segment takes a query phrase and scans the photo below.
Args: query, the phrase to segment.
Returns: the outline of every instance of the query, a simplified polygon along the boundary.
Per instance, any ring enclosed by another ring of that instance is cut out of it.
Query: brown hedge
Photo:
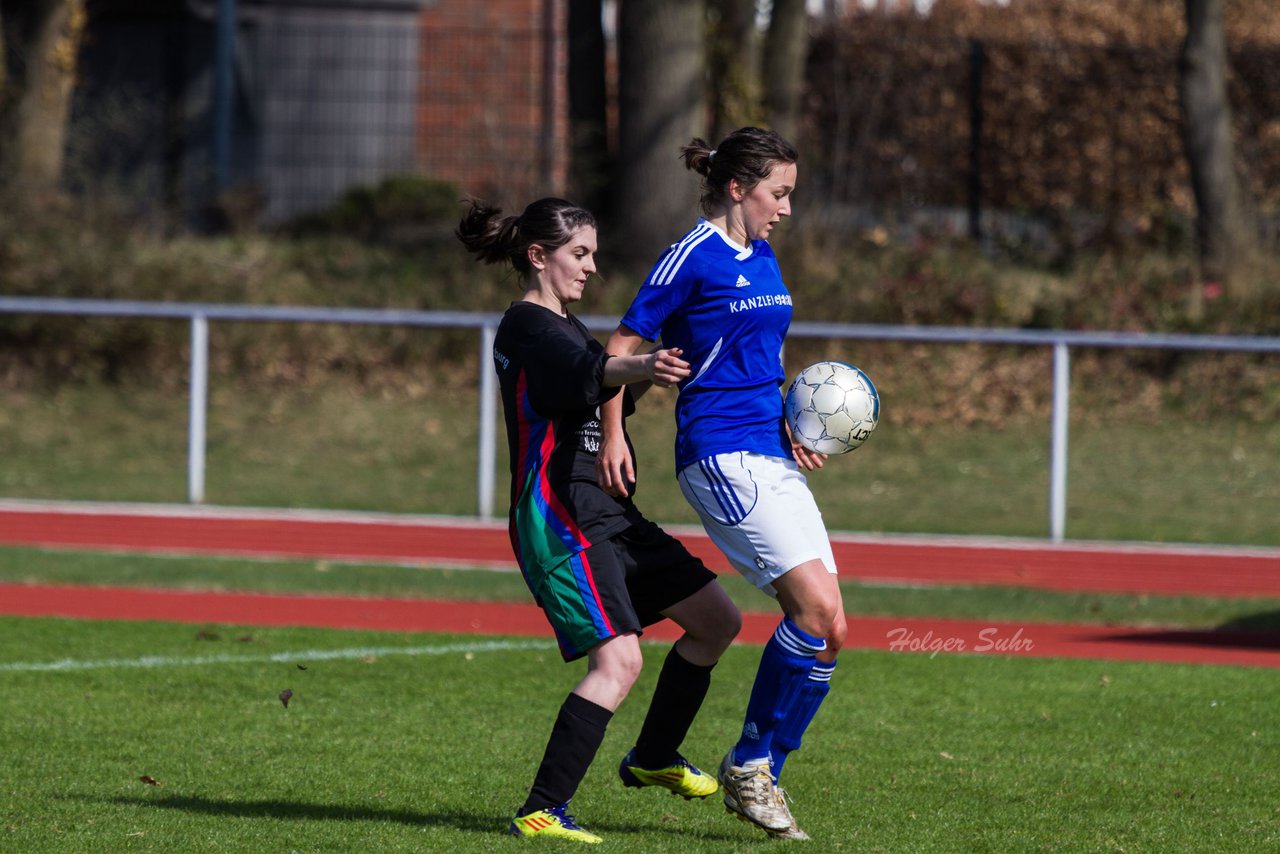
[[[980,112],[980,202],[985,211],[1032,215],[1051,229],[1072,232],[1078,242],[1138,234],[1162,239],[1171,219],[1190,218],[1192,199],[1180,136],[1176,59],[1185,32],[1181,2],[1150,0],[1119,4],[1079,0],[1070,3],[1023,0],[1006,7],[941,0],[930,15],[857,13],[815,34],[809,68],[806,142],[827,203],[866,208],[901,220],[925,208],[964,208],[970,203],[971,143],[975,46],[981,45]],[[1280,209],[1280,7],[1260,0],[1227,2],[1230,95],[1240,171],[1260,212]]]

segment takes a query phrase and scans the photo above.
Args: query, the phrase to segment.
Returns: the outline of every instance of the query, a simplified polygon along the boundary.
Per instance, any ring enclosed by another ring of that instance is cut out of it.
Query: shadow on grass
[[[108,798],[81,797],[77,799],[120,806],[160,808],[192,813],[243,818],[260,818],[319,821],[360,821],[395,822],[415,827],[444,826],[467,832],[498,833],[505,835],[512,818],[507,814],[480,814],[463,810],[415,811],[276,800],[247,801],[176,795],[165,795],[157,797],[137,797],[119,796]],[[590,822],[590,829],[599,833],[670,833],[689,838],[688,830],[665,825],[655,816],[653,823],[596,821]],[[703,832],[697,837],[703,839],[739,841],[741,837],[729,834]]]
[[[265,818],[290,820],[394,822],[413,826],[444,825],[467,831],[492,831],[496,828],[505,828],[511,817],[447,810],[429,812],[280,800],[244,800],[218,799],[186,795],[165,795],[157,797],[128,796],[94,799],[106,803],[122,806],[169,809],[191,813],[244,818]]]
[[[1280,638],[1280,611],[1266,611],[1261,613],[1244,615],[1230,620],[1220,625],[1218,629],[1222,631],[1235,632],[1260,632],[1269,634],[1274,638]]]
[[[1260,629],[1249,628],[1242,620],[1233,620],[1218,628],[1206,629],[1178,629],[1110,634],[1103,636],[1108,640],[1132,643],[1173,644],[1211,648],[1269,650],[1280,652],[1280,631],[1275,630],[1272,622],[1260,623]]]

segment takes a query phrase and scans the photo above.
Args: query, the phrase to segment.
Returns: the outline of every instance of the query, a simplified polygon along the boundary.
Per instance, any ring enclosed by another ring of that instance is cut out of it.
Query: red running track
[[[430,517],[340,513],[309,513],[132,505],[58,505],[29,502],[0,502],[0,544],[56,548],[178,554],[199,554],[513,568],[505,524]],[[1053,545],[1038,541],[897,538],[833,535],[833,546],[842,578],[871,582],[961,585],[1005,585],[1071,591],[1233,597],[1280,597],[1280,549],[1243,549],[1114,544]],[[728,570],[723,558],[699,529],[671,529],[715,571]]]
[[[541,610],[531,604],[219,593],[146,589],[0,584],[0,613],[29,616],[57,616],[82,619],[151,620],[185,623],[266,626],[303,626],[407,632],[471,633],[489,635],[551,637]],[[896,651],[920,654],[979,654],[1280,667],[1280,633],[1235,633],[943,619],[850,616],[846,648]],[[738,642],[764,644],[777,625],[777,614],[747,613]],[[644,636],[651,640],[674,640],[679,634],[675,625],[665,621],[650,628]]]

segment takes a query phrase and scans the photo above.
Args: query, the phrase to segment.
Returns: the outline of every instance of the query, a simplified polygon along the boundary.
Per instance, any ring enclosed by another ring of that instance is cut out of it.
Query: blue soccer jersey
[[[692,375],[680,384],[676,410],[677,427],[676,454],[677,471],[712,454],[741,451],[791,458],[790,443],[785,432],[780,385],[785,381],[780,352],[792,317],[792,299],[782,280],[777,261],[767,241],[756,240],[747,247],[736,245],[721,229],[704,220],[666,251],[644,283],[620,322],[649,341],[661,340],[664,347],[680,347],[692,368]]]

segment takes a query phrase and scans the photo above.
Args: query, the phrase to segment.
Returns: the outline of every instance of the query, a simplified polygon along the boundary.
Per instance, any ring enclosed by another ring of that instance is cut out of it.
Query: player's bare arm
[[[638,397],[651,384],[666,388],[675,385],[690,374],[690,365],[680,357],[683,351],[678,348],[657,348],[646,355],[616,355],[606,362],[602,384],[607,387],[626,385],[632,388],[633,399]]]
[[[623,429],[623,395],[617,395],[600,406],[602,433],[601,448],[597,455],[596,467],[598,483],[607,494],[618,496],[627,495],[636,481],[635,466],[625,440]],[[606,352],[615,357],[608,361],[612,362],[621,357],[631,357],[641,349],[645,342],[642,336],[621,324],[611,336],[605,346]],[[634,396],[643,389],[633,389]]]

